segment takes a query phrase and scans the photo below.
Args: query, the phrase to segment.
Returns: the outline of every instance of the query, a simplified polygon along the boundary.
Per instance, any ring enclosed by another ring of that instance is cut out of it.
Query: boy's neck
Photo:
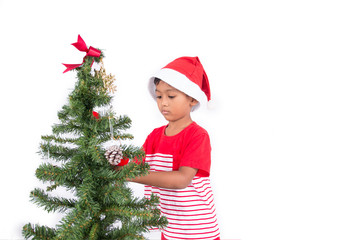
[[[173,136],[179,133],[193,122],[191,118],[190,118],[183,121],[169,122],[169,123],[165,130],[165,135],[168,136]]]

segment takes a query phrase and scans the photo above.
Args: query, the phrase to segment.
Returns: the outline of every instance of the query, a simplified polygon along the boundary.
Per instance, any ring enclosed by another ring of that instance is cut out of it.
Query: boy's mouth
[[[163,110],[161,111],[163,115],[167,115],[171,113],[167,110]]]

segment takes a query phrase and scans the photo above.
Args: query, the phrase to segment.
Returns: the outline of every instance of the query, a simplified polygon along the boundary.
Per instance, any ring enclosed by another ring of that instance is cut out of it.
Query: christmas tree
[[[52,129],[53,135],[43,136],[40,151],[46,161],[36,169],[36,177],[49,185],[45,190],[36,187],[30,194],[31,200],[49,212],[56,211],[66,214],[55,228],[29,223],[23,227],[23,236],[28,239],[102,239],[144,239],[143,235],[150,227],[163,228],[167,223],[166,218],[161,216],[157,208],[158,200],[155,196],[148,198],[134,198],[131,190],[126,184],[126,180],[147,174],[149,169],[148,165],[142,161],[131,161],[127,164],[128,159],[142,159],[144,154],[141,148],[122,142],[128,141],[134,137],[124,132],[131,124],[130,118],[126,116],[116,116],[111,107],[112,94],[115,90],[114,76],[106,74],[102,61],[104,56],[101,51],[92,47],[88,48],[79,35],[78,42],[73,44],[78,50],[87,52],[82,64],[63,64],[68,68],[64,71],[76,70],[78,79],[75,88],[69,96],[68,103],[58,112],[59,124],[55,124]],[[51,195],[59,186],[73,193],[74,197],[69,199],[64,197]],[[120,170],[115,170],[109,162],[115,162],[124,165]],[[92,73],[92,65],[95,60],[102,67]],[[107,149],[103,146],[112,141],[120,143]],[[104,111],[97,113],[94,108],[104,109]]]

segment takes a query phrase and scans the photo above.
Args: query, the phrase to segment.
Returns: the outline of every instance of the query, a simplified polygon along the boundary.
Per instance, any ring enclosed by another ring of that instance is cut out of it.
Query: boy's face
[[[185,118],[190,117],[190,113],[193,106],[195,106],[198,102],[192,98],[161,80],[156,86],[156,90],[157,101],[158,107],[163,116],[170,122],[174,122]]]

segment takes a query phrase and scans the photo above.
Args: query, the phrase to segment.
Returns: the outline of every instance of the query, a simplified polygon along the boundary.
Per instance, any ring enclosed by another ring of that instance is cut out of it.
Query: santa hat
[[[198,57],[180,57],[171,62],[151,77],[149,81],[149,91],[152,96],[156,101],[156,96],[155,91],[156,87],[154,83],[154,79],[158,78],[180,91],[195,99],[199,102],[192,110],[193,111],[202,106],[207,106],[208,101],[210,101],[211,97],[209,82],[205,71]]]

